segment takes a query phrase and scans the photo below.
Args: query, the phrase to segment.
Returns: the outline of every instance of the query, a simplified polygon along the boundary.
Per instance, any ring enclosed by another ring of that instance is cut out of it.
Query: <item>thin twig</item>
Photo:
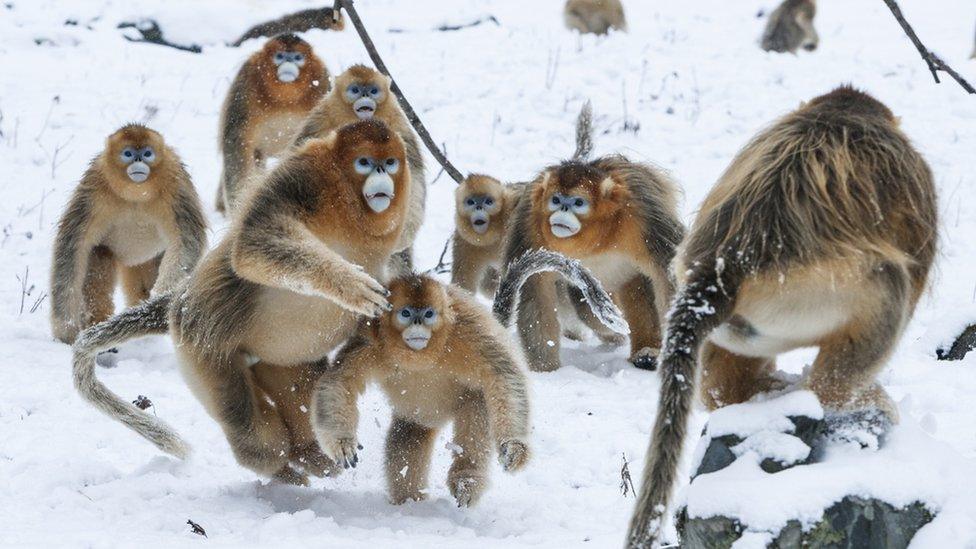
[[[442,274],[448,272],[450,263],[445,263],[444,259],[448,250],[449,246],[453,239],[453,235],[446,240],[438,261],[437,265],[428,271],[437,274]]]
[[[976,89],[946,63],[936,54],[927,48],[920,40],[912,27],[905,18],[900,8],[895,0],[883,0],[919,52],[921,56],[926,63],[936,83],[941,83],[938,75],[938,71],[942,71],[946,73],[951,77],[965,90],[970,94],[976,94]]]
[[[471,22],[462,24],[443,24],[433,29],[434,31],[447,32],[456,31],[477,26],[484,23],[493,23],[497,26],[500,26],[500,22],[493,15],[489,15]],[[390,28],[387,32],[394,33],[399,33],[414,32],[409,30],[401,28]]]
[[[333,8],[333,17],[338,19],[340,8],[344,8],[347,13],[377,70],[391,79],[391,89],[408,119],[427,148],[444,169],[457,183],[461,183],[464,178],[460,171],[442,154],[433,141],[429,133],[412,107],[406,99],[378,53],[374,44],[367,32],[353,4],[353,0],[335,0]]]

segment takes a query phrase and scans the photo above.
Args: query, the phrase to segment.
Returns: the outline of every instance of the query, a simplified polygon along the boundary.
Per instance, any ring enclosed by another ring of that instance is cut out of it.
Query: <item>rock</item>
[[[949,349],[941,347],[936,350],[938,360],[961,360],[971,351],[976,348],[976,324],[971,324],[958,337],[953,343]]]
[[[775,473],[796,465],[809,463],[814,455],[813,449],[816,442],[825,429],[824,419],[815,419],[803,416],[788,416],[789,421],[793,424],[793,431],[787,434],[798,439],[810,450],[800,458],[783,461],[774,457],[765,456],[760,465],[763,470],[769,473]],[[702,474],[710,473],[723,469],[732,463],[742,452],[744,442],[748,446],[749,439],[763,434],[757,433],[745,439],[735,435],[728,435],[712,438],[692,479]]]
[[[849,496],[825,510],[822,520],[805,531],[799,521],[790,521],[773,539],[769,547],[783,549],[801,547],[815,549],[899,549],[906,548],[918,530],[933,519],[934,515],[919,501],[902,508],[897,508],[885,502],[873,498],[867,499],[854,496]],[[681,547],[691,549],[729,549],[741,536],[746,527],[737,520],[722,516],[688,519],[683,509],[677,523],[682,542]]]

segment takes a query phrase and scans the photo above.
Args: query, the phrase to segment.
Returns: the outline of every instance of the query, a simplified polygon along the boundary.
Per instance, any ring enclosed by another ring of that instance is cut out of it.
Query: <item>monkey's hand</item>
[[[361,450],[362,446],[357,443],[355,437],[338,437],[331,440],[324,444],[322,449],[325,454],[337,464],[342,465],[344,469],[355,468],[358,462],[357,450]]]
[[[330,298],[347,310],[372,318],[392,309],[392,305],[388,301],[389,291],[359,266],[336,274],[331,281],[332,290],[329,294]]]
[[[501,443],[499,447],[499,461],[505,471],[510,472],[514,472],[523,468],[527,462],[529,457],[529,450],[527,444],[523,441],[514,439],[510,439]]]

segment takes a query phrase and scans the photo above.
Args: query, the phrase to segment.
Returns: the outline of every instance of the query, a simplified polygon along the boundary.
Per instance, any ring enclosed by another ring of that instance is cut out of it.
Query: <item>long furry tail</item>
[[[513,312],[517,303],[520,290],[529,277],[540,272],[555,272],[559,273],[582,292],[588,305],[601,322],[616,333],[629,334],[629,327],[621,312],[614,303],[599,281],[584,267],[578,261],[548,250],[539,249],[526,252],[509,264],[496,292],[493,305],[493,311],[497,319],[506,327],[510,327],[513,320]]]
[[[153,415],[149,415],[122,399],[110,390],[95,377],[96,358],[98,353],[136,337],[165,333],[168,329],[168,313],[170,304],[177,289],[153,297],[139,305],[130,308],[82,332],[74,343],[73,372],[74,384],[79,393],[97,408],[111,417],[118,420],[154,444],[163,451],[181,459],[189,455],[189,447],[174,430]]]
[[[656,419],[646,458],[640,490],[628,533],[627,547],[631,549],[644,548],[650,549],[658,543],[676,476],[687,428],[687,422],[694,398],[699,350],[707,335],[731,316],[740,280],[737,276],[712,265],[694,268],[685,285],[676,296],[668,315],[665,343],[661,356],[662,384]]]
[[[583,106],[578,116],[576,127],[576,149],[571,159],[581,161],[587,160],[592,153],[593,145],[592,114],[592,107],[591,103],[588,99]]]

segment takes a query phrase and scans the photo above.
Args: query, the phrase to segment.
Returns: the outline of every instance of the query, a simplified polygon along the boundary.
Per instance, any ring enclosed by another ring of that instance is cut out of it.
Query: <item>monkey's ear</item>
[[[901,127],[902,117],[900,116],[895,116],[894,119],[894,125],[897,129]]]
[[[599,185],[600,195],[604,197],[608,197],[618,186],[617,182],[611,176],[607,176],[604,180],[601,181]]]

